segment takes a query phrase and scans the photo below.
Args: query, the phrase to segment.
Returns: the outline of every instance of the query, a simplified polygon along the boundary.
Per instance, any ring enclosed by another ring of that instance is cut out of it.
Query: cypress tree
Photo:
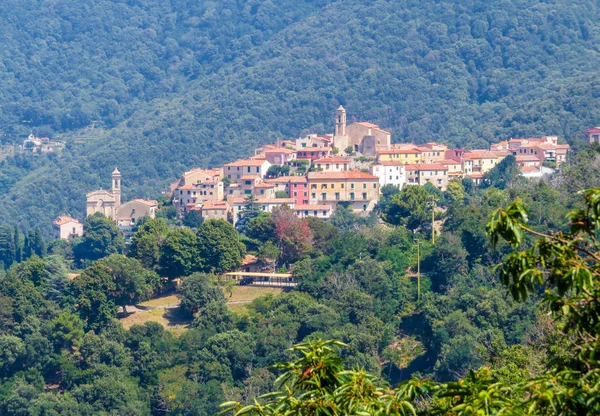
[[[17,226],[15,226],[14,229],[14,235],[15,255],[15,259],[17,263],[20,263],[23,259],[23,248],[21,240],[21,234]]]
[[[13,231],[10,227],[6,225],[2,225],[0,228],[0,261],[2,261],[4,265],[4,269],[8,269],[15,261],[15,247],[14,240]]]

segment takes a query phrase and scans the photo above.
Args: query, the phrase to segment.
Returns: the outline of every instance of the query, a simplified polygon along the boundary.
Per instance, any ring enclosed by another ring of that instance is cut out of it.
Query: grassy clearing
[[[269,294],[278,295],[284,290],[280,288],[245,286],[235,286],[231,298],[226,291],[224,291],[228,308],[233,312],[240,314],[245,314],[247,304],[259,297]]]
[[[133,313],[121,319],[120,320],[124,328],[128,329],[132,326],[137,324],[142,325],[147,322],[158,322],[165,328],[170,331],[176,336],[178,336],[185,332],[190,322],[182,320],[176,315],[176,310],[172,309],[151,309],[153,310]]]
[[[170,295],[163,297],[156,298],[145,302],[140,303],[140,306],[149,307],[160,307],[175,306],[179,304],[179,298],[175,295]]]

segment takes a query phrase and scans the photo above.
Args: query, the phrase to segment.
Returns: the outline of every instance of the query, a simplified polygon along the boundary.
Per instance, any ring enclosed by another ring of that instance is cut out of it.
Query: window
[[[367,205],[365,203],[363,206],[363,210],[366,210],[367,209]]]
[[[315,184],[311,184],[311,189],[317,189],[317,185]]]
[[[344,189],[344,185],[343,182],[341,185],[341,189]]]
[[[321,187],[321,189],[327,189],[327,184],[322,184]]]
[[[354,189],[354,183],[351,183],[351,189]]]
[[[362,196],[363,200],[366,200],[367,198],[367,193],[363,193]]]
[[[295,193],[292,195],[297,196],[297,192],[293,192]]]
[[[377,188],[377,184],[375,182],[373,185],[374,190],[375,189]]]
[[[355,195],[352,191],[352,193],[350,193],[350,199],[353,200],[355,199]]]
[[[297,187],[297,183],[294,183],[294,187],[296,188]]]
[[[321,196],[322,196],[322,200],[326,200],[326,193],[322,193]]]
[[[338,200],[340,199],[340,195],[337,191],[335,194],[335,199]]]
[[[311,198],[315,199],[316,197],[316,193],[311,193]]]
[[[317,217],[318,213],[316,210],[313,212],[315,217],[316,215]]]
[[[307,197],[305,196],[307,196],[307,191],[306,193],[305,191],[303,196]]]
[[[363,189],[366,189],[367,188],[367,184],[365,183],[363,183]]]

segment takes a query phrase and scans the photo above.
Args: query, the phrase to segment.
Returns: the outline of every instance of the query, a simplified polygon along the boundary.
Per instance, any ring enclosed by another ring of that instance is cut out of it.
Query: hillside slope
[[[585,127],[598,123],[600,86],[598,80],[600,32],[599,5],[586,0],[545,2],[522,0],[462,1],[395,1],[281,2],[227,3],[223,6],[197,6],[174,0],[165,6],[151,0],[135,2],[102,1],[97,6],[123,8],[132,13],[127,23],[138,22],[137,34],[141,46],[153,40],[152,47],[141,48],[129,42],[129,27],[116,37],[101,37],[96,50],[103,52],[125,41],[116,69],[109,61],[97,69],[98,74],[114,74],[128,89],[116,115],[98,113],[103,132],[101,139],[82,145],[72,145],[66,157],[23,168],[27,161],[10,162],[1,167],[7,185],[0,196],[0,220],[28,225],[45,222],[64,210],[82,216],[85,192],[107,183],[110,170],[117,164],[124,175],[125,196],[155,196],[158,190],[187,167],[216,165],[247,154],[259,144],[281,137],[294,137],[310,131],[332,131],[331,114],[340,103],[347,107],[350,117],[377,122],[392,130],[395,141],[436,141],[468,147],[479,147],[512,136],[554,134],[573,140]],[[103,93],[111,83],[102,78],[91,85],[69,85],[68,92],[86,97],[87,106],[105,105]],[[70,126],[38,121],[71,137],[97,115],[92,115]],[[119,34],[118,24],[124,13],[116,12],[96,30]],[[32,72],[55,88],[63,78],[61,71],[48,75],[34,68]],[[25,115],[5,108],[3,122],[12,126]],[[141,87],[126,77],[132,64]],[[82,62],[73,70],[80,74],[91,69]],[[45,41],[44,55],[53,56],[51,42]],[[150,72],[141,68],[140,60],[154,63]],[[117,20],[117,28],[109,24],[111,17]],[[46,94],[59,94],[61,90],[51,89]],[[51,112],[61,115],[60,104]],[[30,174],[42,168],[45,174]],[[135,11],[143,11],[141,22]]]

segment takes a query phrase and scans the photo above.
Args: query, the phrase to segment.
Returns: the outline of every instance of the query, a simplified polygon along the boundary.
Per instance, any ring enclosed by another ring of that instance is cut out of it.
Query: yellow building
[[[421,156],[421,152],[419,150],[412,148],[398,148],[394,149],[380,150],[377,153],[377,157],[379,162],[385,162],[392,161],[407,164],[413,164],[422,162]]]
[[[475,151],[465,152],[462,157],[463,163],[463,171],[465,175],[479,174],[483,174],[491,170],[498,164],[508,155],[509,151],[494,151],[496,152],[481,150],[473,150]]]
[[[308,175],[308,184],[310,195],[310,205],[325,204],[329,204],[335,206],[341,202],[349,203],[352,208],[356,211],[371,211],[379,199],[379,177],[359,171],[342,171],[340,172],[310,172]]]

